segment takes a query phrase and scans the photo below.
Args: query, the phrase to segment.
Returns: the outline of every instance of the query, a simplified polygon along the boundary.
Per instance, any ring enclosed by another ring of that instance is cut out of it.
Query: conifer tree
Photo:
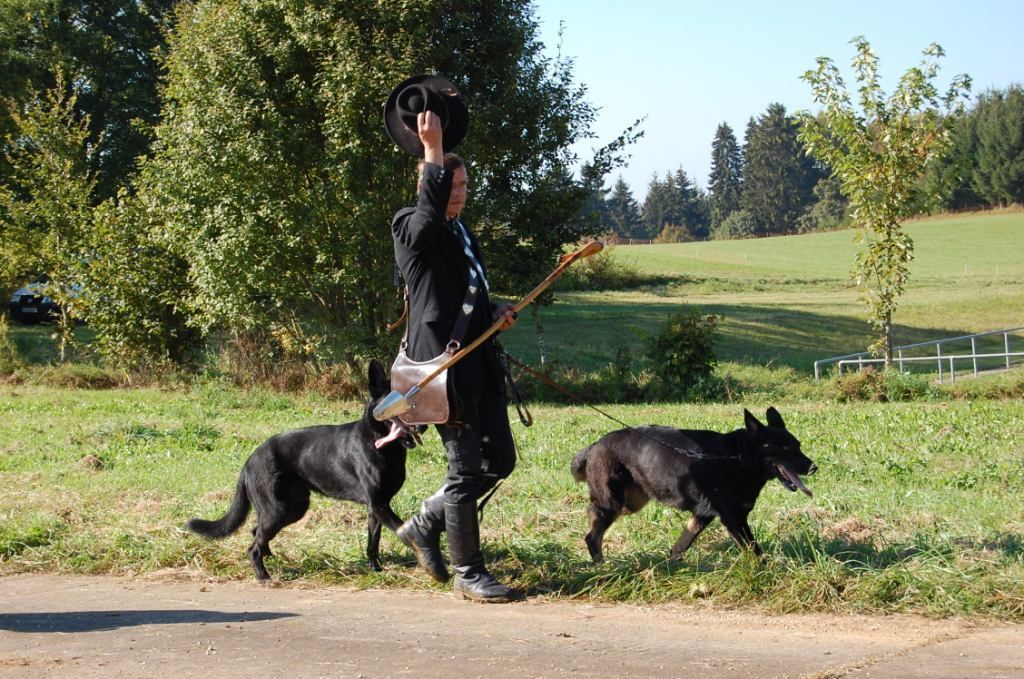
[[[624,179],[619,175],[612,188],[611,193],[607,201],[608,215],[614,233],[625,238],[646,238],[639,207]]]
[[[975,164],[971,184],[975,191],[992,206],[1004,206],[1011,203],[1024,203],[1024,88],[1016,84],[1005,91],[996,90],[985,93],[979,99],[973,115],[976,131]]]
[[[759,233],[771,235],[795,231],[799,217],[813,200],[812,190],[820,175],[813,159],[806,155],[797,137],[798,129],[795,120],[788,116],[782,104],[775,103],[770,105],[765,113],[748,125],[747,136],[743,153],[743,190],[739,202],[759,226]]]
[[[684,226],[693,240],[704,240],[708,238],[710,231],[710,214],[708,198],[695,182],[688,177],[684,170],[680,166],[672,179],[672,185],[674,213],[678,216],[678,223]]]
[[[679,214],[677,210],[674,181],[671,175],[667,175],[664,181],[660,181],[656,172],[652,177],[644,203],[641,210],[642,221],[645,232],[645,237],[653,238],[657,236],[666,225],[677,225],[681,223]]]
[[[712,165],[708,183],[710,210],[710,221],[712,229],[717,227],[734,211],[740,208],[740,196],[742,184],[742,155],[733,130],[728,124],[723,122],[718,126],[712,145]]]

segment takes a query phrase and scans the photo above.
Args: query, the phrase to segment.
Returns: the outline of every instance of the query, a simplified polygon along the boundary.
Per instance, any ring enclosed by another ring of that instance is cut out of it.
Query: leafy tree
[[[972,174],[971,186],[988,204],[998,206],[1024,202],[1024,88],[1016,84],[1005,91],[995,90],[981,94],[973,113],[976,133],[975,159],[976,164]]]
[[[91,216],[91,203],[96,181],[89,168],[91,156],[100,150],[88,143],[88,120],[77,119],[75,96],[68,94],[59,77],[55,89],[36,95],[24,113],[15,112],[12,117],[15,131],[5,140],[11,172],[10,186],[0,193],[0,240],[3,255],[0,259],[0,278],[8,284],[33,274],[46,274],[49,279],[41,291],[61,307],[58,325],[61,361],[65,360],[73,341],[73,318],[78,300],[76,272],[88,255],[84,246]]]
[[[614,184],[607,202],[608,216],[614,233],[625,238],[647,238],[646,232],[644,228],[640,209],[628,186],[620,175]]]
[[[414,201],[415,162],[388,141],[381,120],[381,106],[394,84],[414,73],[435,72],[447,75],[466,96],[472,116],[471,131],[459,151],[468,160],[471,194],[465,217],[476,226],[488,258],[493,287],[509,294],[524,291],[553,266],[564,244],[575,241],[589,225],[577,216],[598,182],[573,179],[571,147],[587,135],[595,113],[573,81],[570,61],[544,58],[531,3],[521,0],[427,0],[412,4],[396,0],[354,0],[344,3],[296,3],[285,0],[203,0],[183,9],[167,60],[166,113],[157,131],[154,160],[145,166],[142,186],[166,223],[168,249],[188,264],[193,294],[181,302],[201,330],[224,328],[238,334],[283,327],[298,335],[325,333],[338,354],[352,358],[376,346],[400,299],[392,286],[393,252],[388,225],[396,208]],[[607,174],[632,133],[630,129],[591,159],[594,176]]]
[[[728,124],[723,122],[718,126],[712,145],[712,163],[708,187],[710,195],[710,221],[712,230],[723,222],[731,213],[740,208],[740,197],[742,186],[742,153],[732,129]]]
[[[913,241],[900,226],[919,200],[918,190],[926,169],[950,147],[950,129],[968,91],[971,79],[964,75],[954,78],[946,93],[941,96],[934,82],[938,74],[937,60],[945,54],[940,46],[934,43],[925,50],[923,63],[906,71],[893,93],[886,98],[879,83],[878,59],[863,36],[853,39],[857,53],[852,63],[859,86],[859,108],[852,103],[839,70],[828,57],[818,57],[817,67],[801,76],[811,85],[814,101],[823,107],[818,116],[803,114],[800,137],[809,152],[832,168],[850,202],[851,216],[863,229],[859,237],[864,247],[857,255],[854,277],[870,310],[870,320],[880,335],[872,350],[883,353],[887,367],[893,363],[892,317],[909,277],[908,264],[913,256]]]
[[[199,333],[189,325],[180,303],[192,294],[187,282],[187,264],[167,249],[160,235],[162,224],[154,218],[160,212],[143,202],[145,198],[122,191],[116,199],[108,199],[93,209],[92,222],[87,238],[88,259],[82,263],[78,277],[82,284],[80,304],[91,329],[95,332],[97,348],[110,363],[128,369],[158,369],[184,364],[194,357],[200,341]]]
[[[842,193],[840,180],[830,175],[821,178],[814,187],[813,194],[815,201],[797,221],[797,230],[801,233],[835,229],[845,224],[847,220],[847,213],[848,201]]]
[[[807,156],[797,138],[798,128],[795,120],[787,115],[784,105],[776,103],[770,105],[765,113],[748,125],[743,155],[743,188],[739,204],[758,224],[760,234],[788,233],[795,230],[798,218],[813,201],[812,190],[820,175],[813,159]]]
[[[732,212],[723,222],[713,229],[711,236],[717,240],[723,240],[742,239],[756,237],[758,230],[758,226],[755,220],[746,210],[740,209]]]
[[[66,96],[73,93],[77,118],[89,121],[89,142],[96,145],[102,137],[104,151],[90,156],[89,165],[97,180],[96,198],[115,196],[118,187],[126,186],[138,157],[149,150],[150,130],[160,116],[158,56],[164,44],[164,37],[174,0],[6,0],[0,7],[0,136],[12,134],[17,107],[31,103],[31,92],[52,89],[57,83],[58,73],[67,74],[62,80]],[[0,180],[11,171],[0,163]]]

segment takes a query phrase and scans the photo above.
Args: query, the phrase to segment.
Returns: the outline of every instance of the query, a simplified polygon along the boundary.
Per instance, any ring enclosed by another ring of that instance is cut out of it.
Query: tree
[[[710,207],[710,221],[712,230],[718,226],[734,211],[740,208],[740,196],[742,185],[742,153],[732,129],[728,124],[723,122],[718,126],[712,145],[712,163],[708,186]]]
[[[201,345],[199,333],[189,326],[181,301],[193,295],[187,280],[187,264],[168,250],[161,237],[162,224],[155,218],[161,211],[143,203],[145,197],[122,190],[117,198],[106,200],[94,208],[86,245],[89,256],[80,266],[78,276],[82,285],[79,303],[95,337],[94,344],[109,363],[128,369],[159,369],[188,363]]]
[[[926,171],[920,187],[921,200],[920,211],[925,212],[945,209],[956,210],[982,207],[986,205],[986,201],[977,191],[973,183],[975,169],[977,165],[977,107],[954,120],[950,130],[951,138],[950,147],[944,155],[935,159]]]
[[[609,220],[615,233],[623,238],[646,238],[646,233],[644,229],[640,209],[628,186],[620,174],[614,184],[607,202]]]
[[[1005,91],[994,90],[984,93],[978,100],[973,116],[976,130],[975,165],[971,183],[976,192],[991,205],[1004,205],[1024,202],[1024,88],[1016,84]]]
[[[663,182],[659,180],[656,172],[649,183],[646,197],[641,208],[641,216],[644,232],[642,237],[649,238],[657,236],[666,225],[681,225],[681,217],[679,213],[675,194],[676,190],[673,177],[669,173]]]
[[[708,197],[686,174],[680,166],[675,172],[672,183],[674,212],[678,215],[678,223],[684,226],[693,240],[704,240],[709,237],[710,227],[710,209]]]
[[[706,239],[708,232],[708,213],[706,197],[680,167],[674,173],[666,173],[664,181],[659,180],[656,173],[652,178],[642,210],[642,219],[645,231],[645,237],[658,239],[663,242],[677,242],[681,240],[693,240]]]
[[[472,130],[458,151],[468,160],[471,189],[466,218],[475,225],[488,258],[492,287],[504,293],[524,292],[555,264],[564,244],[576,241],[589,225],[577,217],[597,182],[575,180],[568,169],[576,159],[569,149],[589,135],[595,112],[572,79],[571,61],[544,57],[531,4],[523,0],[426,0],[419,2],[359,0],[343,3],[295,3],[288,0],[203,0],[183,9],[167,60],[166,112],[157,132],[154,159],[144,169],[142,185],[149,205],[160,206],[169,250],[188,264],[193,294],[181,303],[203,331],[224,328],[234,334],[279,331],[293,335],[324,334],[334,354],[351,360],[395,339],[381,337],[385,322],[392,319],[400,298],[392,284],[393,252],[388,225],[396,209],[414,200],[415,161],[397,150],[384,133],[380,111],[390,89],[410,74],[436,72],[451,78],[469,102]],[[595,176],[607,174],[632,133],[628,130],[591,159]]]
[[[842,193],[841,184],[834,176],[829,175],[820,178],[813,190],[813,194],[815,201],[797,221],[797,230],[801,233],[836,229],[844,225],[847,220],[847,211],[848,201]]]
[[[76,116],[89,122],[89,144],[103,143],[104,152],[91,155],[89,169],[97,177],[96,198],[113,197],[135,170],[136,158],[149,150],[151,129],[161,115],[158,88],[161,73],[158,61],[175,0],[5,0],[0,9],[0,136],[9,135],[14,128],[13,117],[18,109],[31,101],[31,92],[53,89],[61,72],[65,95],[74,94]],[[0,163],[0,181],[10,172]]]
[[[970,80],[966,75],[956,76],[943,96],[933,84],[938,74],[938,59],[945,55],[940,45],[932,44],[925,51],[921,64],[906,71],[892,94],[886,97],[879,83],[878,59],[863,36],[853,39],[857,53],[852,63],[859,86],[859,109],[852,102],[839,70],[828,57],[818,57],[817,67],[801,77],[811,85],[814,101],[823,107],[819,115],[802,114],[800,136],[808,152],[832,168],[850,202],[852,220],[863,228],[859,239],[865,245],[857,256],[853,276],[870,311],[870,320],[880,335],[872,350],[883,353],[887,367],[893,364],[892,317],[909,278],[908,264],[913,256],[913,241],[900,226],[919,200],[918,190],[926,169],[950,146],[950,129],[969,91]]]
[[[748,125],[743,156],[743,188],[739,204],[757,223],[761,234],[779,234],[795,231],[799,217],[813,201],[812,190],[820,174],[812,158],[807,156],[797,138],[798,129],[796,121],[787,115],[784,105],[776,103],[770,105],[765,113]]]
[[[47,274],[48,281],[42,291],[61,307],[58,325],[60,357],[63,362],[73,342],[73,317],[78,300],[77,290],[80,284],[76,273],[89,255],[85,247],[91,216],[91,203],[96,183],[94,175],[89,171],[90,159],[99,149],[88,143],[88,120],[77,118],[75,95],[68,95],[62,78],[58,77],[54,89],[33,96],[24,113],[14,112],[12,116],[13,132],[5,141],[10,169],[10,185],[0,192],[0,241],[3,255],[0,259],[0,279],[7,283],[36,274]]]

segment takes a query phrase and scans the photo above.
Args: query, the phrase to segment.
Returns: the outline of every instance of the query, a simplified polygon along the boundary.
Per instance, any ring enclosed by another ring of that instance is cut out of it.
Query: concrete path
[[[603,606],[535,599],[510,605],[483,605],[460,601],[448,594],[261,586],[254,583],[213,583],[103,577],[21,575],[0,577],[0,676],[36,677],[461,677],[546,677],[568,675],[587,677],[968,677],[975,678],[1024,677],[1024,625],[930,620],[904,616],[884,617],[800,615],[774,617],[693,606]]]

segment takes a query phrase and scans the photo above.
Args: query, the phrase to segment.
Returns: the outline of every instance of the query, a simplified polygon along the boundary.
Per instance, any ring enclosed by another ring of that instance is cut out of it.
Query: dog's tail
[[[588,446],[577,453],[574,457],[571,463],[570,468],[572,475],[577,482],[581,482],[586,481],[587,477],[586,469],[587,459],[590,452],[593,446]]]
[[[198,518],[194,518],[188,521],[187,526],[188,530],[208,538],[215,539],[223,538],[237,531],[248,515],[250,508],[250,502],[246,491],[245,480],[246,475],[244,471],[239,478],[236,488],[236,492],[232,502],[226,514],[219,519],[212,521]]]

